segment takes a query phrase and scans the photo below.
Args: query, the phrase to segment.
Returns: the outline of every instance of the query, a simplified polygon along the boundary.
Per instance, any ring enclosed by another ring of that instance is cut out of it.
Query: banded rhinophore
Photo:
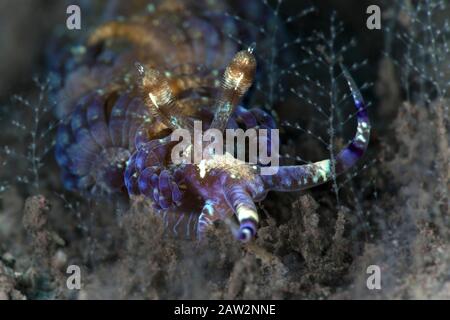
[[[124,18],[106,23],[93,30],[71,67],[61,71],[62,86],[59,92],[58,115],[65,120],[58,130],[56,146],[56,159],[62,171],[62,179],[66,188],[85,196],[102,197],[127,196],[132,202],[136,197],[152,202],[154,211],[161,214],[167,227],[176,235],[201,238],[214,221],[221,220],[228,224],[237,239],[247,242],[256,235],[259,219],[255,203],[264,199],[269,191],[293,191],[304,190],[326,182],[352,167],[364,153],[369,141],[370,125],[362,96],[347,69],[341,66],[356,107],[357,130],[354,139],[333,158],[305,165],[277,167],[274,175],[262,175],[260,165],[243,163],[229,154],[215,155],[200,164],[174,164],[171,160],[171,151],[175,144],[170,138],[171,131],[180,128],[192,130],[194,120],[201,120],[205,129],[214,128],[223,131],[228,128],[252,128],[275,129],[277,125],[271,115],[261,109],[244,107],[241,101],[253,83],[257,62],[251,48],[238,49],[237,44],[224,36],[223,28],[235,28],[229,22],[216,18],[199,18],[195,6],[191,8],[185,2],[170,1],[157,7],[152,14]]]

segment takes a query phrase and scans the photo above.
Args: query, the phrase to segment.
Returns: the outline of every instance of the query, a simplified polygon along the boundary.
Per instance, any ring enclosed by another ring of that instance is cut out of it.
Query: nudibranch
[[[260,220],[255,203],[263,200],[269,191],[291,192],[303,190],[325,183],[352,167],[363,155],[369,142],[370,124],[367,112],[361,93],[345,66],[340,65],[356,107],[357,128],[355,136],[348,145],[331,159],[303,165],[270,167],[271,174],[263,173],[264,165],[257,163],[247,163],[226,152],[212,155],[198,163],[173,163],[171,153],[177,142],[171,140],[171,133],[178,129],[194,130],[194,121],[201,120],[204,130],[213,128],[223,132],[227,129],[276,129],[276,123],[272,116],[258,108],[246,108],[241,102],[251,86],[255,76],[256,60],[252,48],[238,51],[235,43],[220,41],[220,27],[215,25],[216,21],[201,21],[186,9],[164,7],[149,17],[106,23],[95,30],[88,39],[85,56],[78,67],[67,76],[61,96],[67,97],[71,88],[77,87],[77,94],[61,102],[69,106],[57,135],[56,158],[62,172],[65,187],[85,195],[114,197],[123,194],[132,201],[137,198],[152,202],[155,212],[161,213],[168,230],[177,235],[201,239],[215,221],[224,221],[237,239],[246,242],[255,237]],[[224,57],[232,50],[237,53],[230,59],[223,73]],[[272,136],[268,135],[266,144],[270,149]],[[173,31],[171,38],[166,35],[167,29]]]

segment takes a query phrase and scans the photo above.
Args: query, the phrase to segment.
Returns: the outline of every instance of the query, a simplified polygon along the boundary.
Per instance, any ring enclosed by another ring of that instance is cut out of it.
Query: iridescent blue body
[[[260,165],[245,165],[228,154],[217,156],[202,164],[174,164],[170,153],[176,142],[171,141],[170,134],[176,129],[190,126],[193,120],[201,120],[204,129],[215,128],[220,130],[241,128],[276,129],[276,124],[271,115],[259,108],[245,108],[240,103],[252,83],[257,63],[251,49],[238,52],[237,44],[225,35],[236,26],[227,19],[199,17],[195,6],[189,7],[186,2],[166,1],[150,14],[106,23],[92,32],[75,68],[64,77],[59,96],[59,116],[65,119],[58,132],[56,147],[56,159],[61,168],[65,187],[88,196],[109,197],[124,195],[131,199],[142,198],[152,202],[155,212],[160,213],[168,227],[174,234],[201,238],[216,219],[225,221],[239,240],[248,241],[255,236],[259,220],[255,203],[264,199],[269,190],[292,191],[301,190],[329,181],[333,175],[340,174],[352,166],[363,154],[368,142],[370,126],[361,95],[348,72],[342,67],[357,108],[358,128],[354,140],[332,160],[326,160],[302,166],[279,166],[274,175],[262,175]],[[271,145],[270,134],[265,143]],[[220,5],[211,1],[213,7]]]

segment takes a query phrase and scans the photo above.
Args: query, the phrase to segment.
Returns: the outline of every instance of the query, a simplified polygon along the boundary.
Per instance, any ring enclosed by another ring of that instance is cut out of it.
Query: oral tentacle
[[[314,163],[298,166],[281,166],[274,169],[275,175],[260,175],[263,181],[267,190],[282,191],[297,191],[307,189],[317,185],[325,183],[331,180],[333,176],[341,174],[349,169],[362,157],[368,145],[370,134],[370,124],[365,104],[361,93],[346,67],[341,64],[342,71],[351,92],[356,109],[357,127],[356,133],[352,141],[341,151],[334,157],[334,169],[331,158]]]
[[[249,194],[244,188],[239,185],[235,185],[227,189],[225,193],[229,206],[233,209],[239,223],[239,227],[237,232],[233,232],[238,239],[244,242],[250,241],[256,234],[259,221],[259,218],[256,207],[251,196]]]
[[[251,85],[253,81],[256,69],[256,62],[251,49],[238,52],[227,67],[224,73],[218,100],[215,107],[215,114],[212,122],[211,127],[223,131],[225,128],[231,115]]]
[[[336,172],[339,174],[346,171],[355,164],[358,159],[362,157],[368,145],[370,137],[370,131],[371,127],[366,108],[362,95],[355,82],[346,68],[341,63],[341,68],[349,86],[357,111],[356,117],[357,119],[357,131],[355,136],[348,146],[341,151],[336,157]]]
[[[197,226],[197,237],[198,241],[201,241],[204,237],[205,232],[213,225],[213,223],[217,218],[216,219],[215,209],[213,204],[211,201],[207,200],[198,219]]]

